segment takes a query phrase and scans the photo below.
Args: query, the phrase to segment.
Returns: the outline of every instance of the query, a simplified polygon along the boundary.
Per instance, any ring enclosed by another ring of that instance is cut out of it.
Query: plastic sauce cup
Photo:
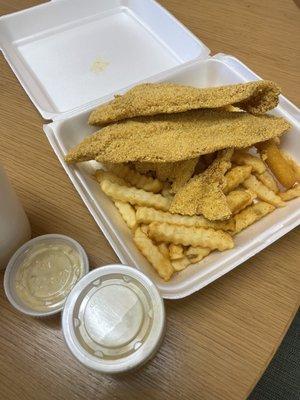
[[[88,258],[84,250],[80,244],[74,240],[66,236],[57,234],[49,234],[34,238],[26,243],[17,250],[10,260],[7,266],[4,277],[4,287],[7,298],[16,309],[25,314],[36,317],[40,317],[49,316],[58,313],[63,309],[66,298],[72,288],[89,270]],[[23,280],[25,281],[20,280],[20,275]]]
[[[121,373],[139,367],[152,357],[158,349],[164,335],[165,327],[165,313],[163,301],[156,287],[151,280],[138,270],[124,265],[109,265],[92,270],[78,282],[71,291],[66,301],[62,316],[62,327],[65,340],[72,354],[83,364],[87,367],[103,373]]]

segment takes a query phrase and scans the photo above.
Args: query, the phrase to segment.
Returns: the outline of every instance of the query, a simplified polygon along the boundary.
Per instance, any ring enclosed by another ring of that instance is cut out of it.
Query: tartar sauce
[[[75,284],[84,274],[84,267],[82,259],[76,249],[66,243],[61,243],[57,242],[52,244],[47,243],[37,244],[27,251],[24,256],[16,273],[15,280],[15,290],[17,295],[21,301],[31,308],[37,311],[43,311],[50,310],[62,304],[69,293]]]

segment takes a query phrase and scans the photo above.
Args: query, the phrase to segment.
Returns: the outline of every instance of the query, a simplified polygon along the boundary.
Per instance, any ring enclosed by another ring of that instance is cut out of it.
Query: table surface
[[[139,371],[121,376],[101,376],[84,368],[68,353],[62,335],[59,316],[48,320],[31,319],[16,312],[6,300],[1,283],[0,296],[0,395],[2,400],[24,399],[37,400],[54,399],[139,399],[142,395],[149,399],[245,399],[265,369],[287,329],[299,305],[298,289],[299,283],[300,229],[295,229],[241,266],[202,290],[182,300],[165,302],[167,314],[167,332],[162,346],[156,357]],[[29,217],[34,235],[58,232],[75,238],[86,248],[92,266],[116,262],[117,258],[68,179],[51,148],[41,128],[43,121],[1,56],[0,100],[1,104],[0,143],[0,161],[4,164]],[[262,77],[276,81],[289,99],[299,104],[299,61],[300,13],[294,1],[254,0],[241,1],[237,0],[161,0],[162,4],[209,46],[213,54],[221,52],[236,56]],[[40,3],[36,0],[0,0],[0,14],[10,13]]]

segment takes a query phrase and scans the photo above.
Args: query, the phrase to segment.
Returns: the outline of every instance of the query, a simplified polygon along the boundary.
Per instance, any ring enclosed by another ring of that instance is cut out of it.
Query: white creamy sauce
[[[52,244],[39,244],[35,246],[26,253],[16,273],[15,280],[15,290],[21,301],[31,308],[38,311],[43,311],[50,310],[61,305],[75,284],[84,275],[84,268],[82,260],[79,254],[74,248],[67,244],[63,243],[54,243]]]

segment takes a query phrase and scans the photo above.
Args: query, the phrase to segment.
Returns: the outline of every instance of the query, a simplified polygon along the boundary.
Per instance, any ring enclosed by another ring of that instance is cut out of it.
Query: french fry
[[[235,151],[232,157],[232,161],[237,164],[240,165],[249,165],[252,167],[252,171],[261,174],[266,170],[266,167],[264,163],[260,158],[253,156],[253,155],[241,150],[235,150]]]
[[[191,261],[186,257],[182,257],[182,258],[171,261],[172,267],[173,265],[174,270],[178,272],[183,270],[191,264]]]
[[[142,225],[141,223],[140,228],[145,235],[148,235],[148,231],[149,225],[143,224]]]
[[[182,245],[177,245],[172,243],[169,245],[169,249],[170,259],[173,260],[180,259],[184,257],[184,250]]]
[[[253,192],[249,190],[236,190],[229,192],[229,193],[226,197],[227,202],[230,209],[233,214],[235,214],[243,209],[252,203],[255,198],[257,197],[256,193]]]
[[[241,231],[246,228],[250,225],[259,220],[269,213],[273,211],[275,208],[274,206],[268,203],[260,201],[253,205],[249,206],[238,214],[236,214],[233,218],[235,219],[236,223],[236,229],[235,234],[239,233]]]
[[[158,244],[158,247],[160,251],[165,257],[169,259],[170,258],[169,249],[168,245],[167,244],[163,242],[163,243]]]
[[[117,176],[113,173],[109,171],[100,170],[100,169],[95,172],[95,175],[94,175],[97,181],[97,182],[101,184],[104,180],[107,180],[113,183],[117,183],[116,184],[129,187],[130,185],[123,179]]]
[[[256,145],[260,153],[262,158],[266,163],[274,175],[277,179],[284,187],[288,189],[292,187],[296,182],[296,178],[294,170],[284,157],[281,152],[276,143],[272,140],[268,140],[268,141],[260,143]]]
[[[163,196],[172,200],[174,197],[174,196],[171,192],[171,185],[168,183],[164,183],[164,186],[161,192],[161,193]]]
[[[208,227],[213,228],[217,230],[234,231],[235,229],[234,220],[218,221],[211,221],[202,216],[185,216],[177,214],[172,214],[168,212],[165,212],[146,207],[138,207],[137,209],[136,216],[138,223],[144,223],[149,224],[152,222],[165,222],[170,224],[187,226],[190,227]]]
[[[139,189],[143,189],[143,190],[155,193],[159,193],[163,187],[163,183],[158,180],[153,178],[149,176],[143,175],[127,166],[123,164],[113,164],[109,169],[116,175],[121,178],[122,178],[129,183]]]
[[[171,200],[166,198],[159,194],[156,194],[132,187],[128,187],[119,185],[111,182],[107,180],[103,180],[100,185],[104,193],[110,197],[115,201],[118,200],[123,202],[127,202],[133,205],[137,204],[136,205],[152,207],[166,211],[168,210],[170,206]]]
[[[192,247],[192,246],[187,249],[186,254],[187,258],[189,259],[192,264],[199,262],[208,255],[211,251],[211,249],[198,246],[199,247]]]
[[[251,190],[256,193],[258,198],[273,205],[277,207],[281,207],[286,205],[285,204],[282,200],[280,196],[277,195],[267,187],[261,182],[257,180],[257,179],[254,175],[250,175],[250,177],[246,179],[243,183],[244,187]]]
[[[255,175],[259,181],[260,181],[267,187],[274,192],[278,194],[279,190],[276,180],[275,180],[270,172],[266,170],[266,171],[261,174],[255,173]]]
[[[292,168],[294,171],[297,182],[300,182],[300,166],[292,157],[289,153],[281,149],[281,153],[285,159]]]
[[[161,277],[166,281],[168,281],[172,275],[174,271],[174,269],[171,264],[170,260],[164,256],[148,237],[140,228],[137,228],[134,233],[134,241],[136,245],[141,252],[148,260],[156,270]]]
[[[298,185],[293,188],[288,190],[285,192],[279,193],[280,196],[282,200],[287,201],[291,200],[297,197],[300,197],[300,185]]]
[[[222,231],[218,231],[208,228],[199,228],[180,226],[164,223],[152,222],[149,226],[149,237],[157,241],[162,241],[171,243],[197,247],[198,246],[206,247],[212,249],[217,249],[221,251],[233,248],[234,244],[231,236],[227,233]]]
[[[136,213],[133,207],[128,203],[124,203],[119,201],[115,201],[115,204],[121,215],[124,220],[130,229],[134,229],[137,227],[136,214]]]
[[[225,181],[226,183],[223,192],[226,194],[235,189],[246,179],[250,176],[252,169],[252,167],[248,165],[244,165],[242,166],[238,166],[234,167],[228,171],[225,175]]]

